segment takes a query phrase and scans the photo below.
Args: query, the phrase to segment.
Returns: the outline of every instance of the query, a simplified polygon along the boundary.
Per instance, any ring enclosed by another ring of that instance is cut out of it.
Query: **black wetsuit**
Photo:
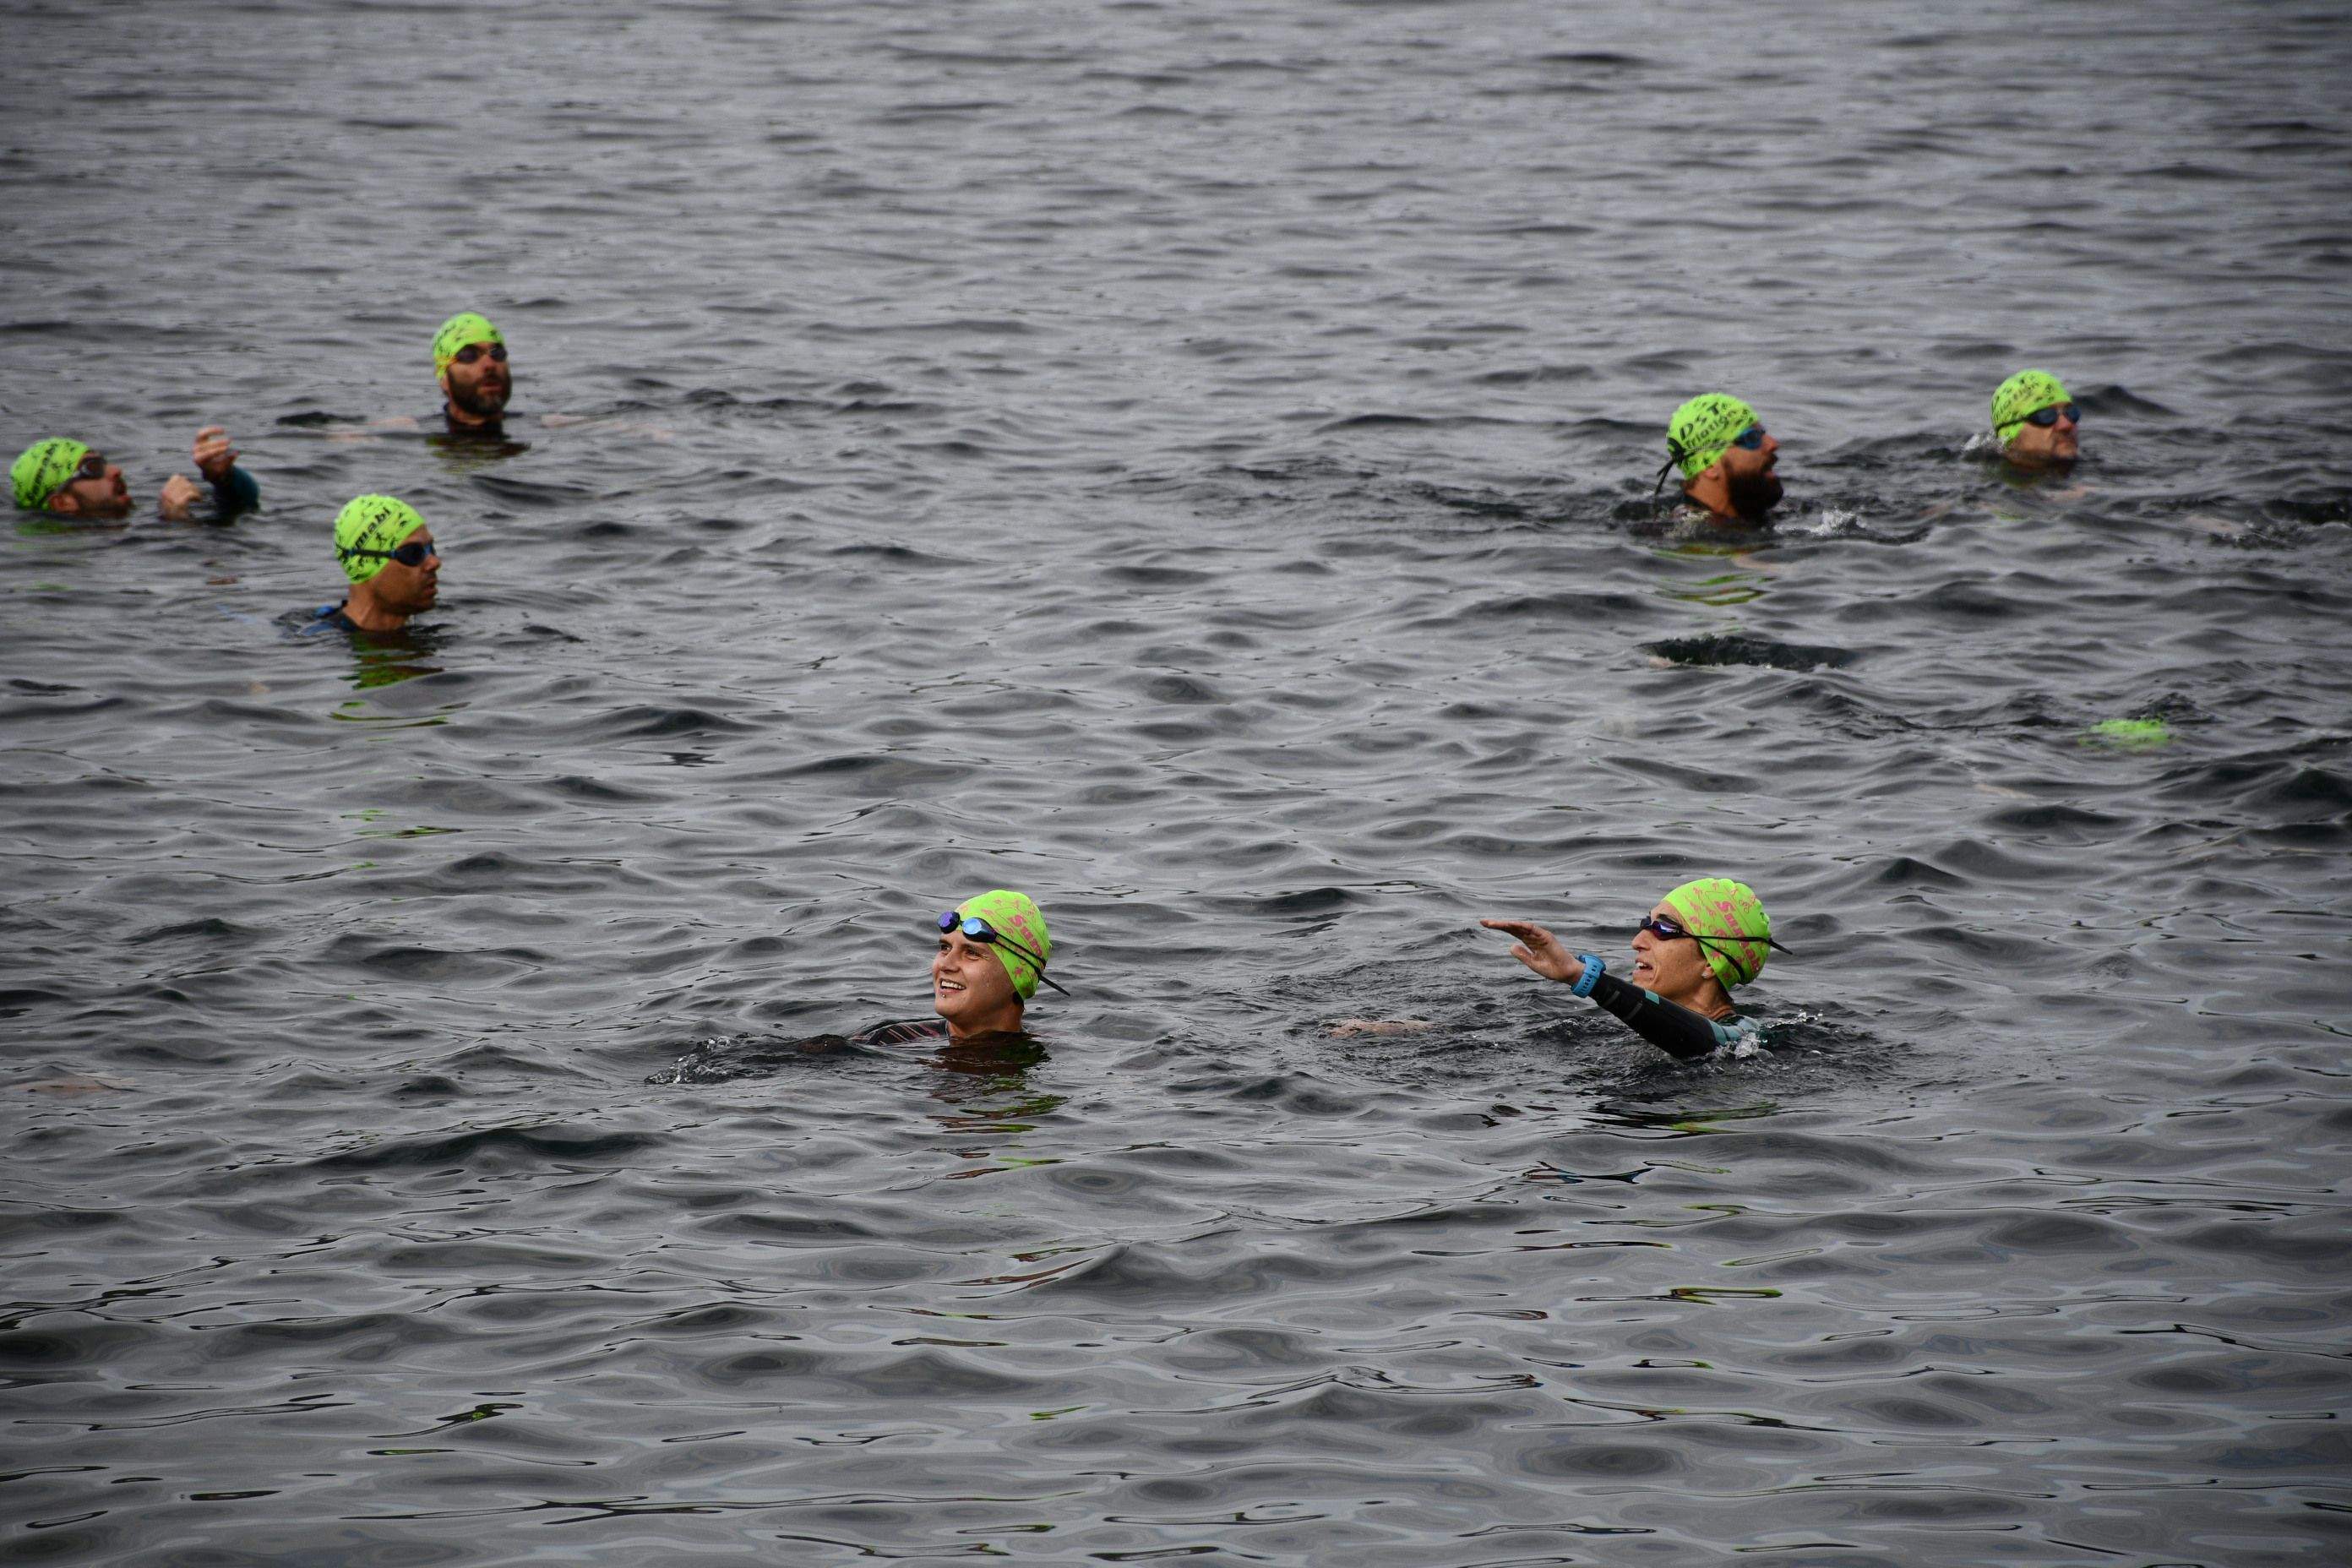
[[[335,604],[319,606],[307,612],[295,612],[285,619],[299,635],[308,635],[329,630],[356,633],[362,629],[345,615],[343,601]]]
[[[1718,1022],[1604,972],[1595,976],[1590,999],[1627,1024],[1649,1042],[1678,1058],[1698,1058],[1757,1035],[1756,1026],[1735,1019]]]
[[[241,468],[232,466],[221,480],[211,485],[218,520],[226,521],[241,512],[257,508],[260,500],[260,489],[257,480]]]

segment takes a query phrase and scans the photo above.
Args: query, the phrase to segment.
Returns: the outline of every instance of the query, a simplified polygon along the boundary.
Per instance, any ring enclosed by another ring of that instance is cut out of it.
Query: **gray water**
[[[0,549],[2,1030],[0,1562],[200,1565],[941,1561],[1391,1565],[2313,1563],[2347,1554],[2346,853],[2351,843],[2352,22],[2339,5],[10,5],[0,116],[0,447],[77,433],[152,497],[201,423],[230,426],[267,505],[232,526],[15,527]],[[1710,872],[1752,881],[1790,948],[1744,996],[1775,1048],[1678,1065],[1512,963],[1476,917],[1520,913],[1612,955],[1666,887]],[[1030,1011],[1041,1051],[779,1056],[776,1041],[926,1014],[929,916],[994,884],[1042,900],[1066,984]],[[1749,399],[1780,438],[1790,498],[1767,537],[1695,542],[1649,496],[1671,409],[1717,386]],[[360,490],[406,496],[446,545],[441,606],[398,643],[289,638],[277,618],[337,596],[330,520]],[[432,408],[430,332],[459,308],[488,312],[513,346],[519,452],[453,448],[372,423]],[[2015,484],[1970,448],[1994,384],[2027,363],[2064,376],[2084,405],[2085,461],[2066,480]],[[759,1068],[724,1082],[647,1083],[693,1055]],[[2099,744],[2093,724],[2161,717],[2168,745]],[[1334,1038],[1354,1016],[1426,1019],[1417,1035]]]

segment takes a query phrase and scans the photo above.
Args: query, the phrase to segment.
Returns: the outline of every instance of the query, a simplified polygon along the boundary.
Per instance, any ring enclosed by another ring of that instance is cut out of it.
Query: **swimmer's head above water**
[[[1770,920],[1752,889],[1729,878],[1706,878],[1687,882],[1669,891],[1636,926],[1630,944],[1635,960],[1626,977],[1633,984],[1708,1018],[1725,1018],[1735,1012],[1729,993],[1757,978],[1771,951],[1785,951],[1770,937]],[[1549,930],[1532,922],[1489,919],[1480,923],[1517,938],[1512,955],[1540,975],[1580,987],[1578,994],[1589,994],[1584,957],[1571,952]]]
[[[47,511],[65,516],[119,518],[131,510],[132,500],[121,469],[81,442],[54,436],[36,442],[16,459],[11,470],[15,503],[21,509]]]
[[[453,426],[492,430],[500,424],[513,388],[505,339],[484,316],[467,310],[450,318],[437,331],[432,342],[436,376],[445,395],[446,417]]]
[[[1995,391],[1991,402],[1993,434],[2008,461],[2023,468],[2063,468],[2071,465],[2079,454],[2079,408],[2059,379],[2043,371],[2028,369],[2011,376]]]
[[[1668,461],[1658,479],[1679,468],[1684,495],[1719,521],[1764,521],[1783,493],[1776,470],[1779,442],[1767,432],[1749,405],[1725,394],[1706,394],[1686,401],[1674,413],[1667,437]]]
[[[1041,982],[1059,992],[1061,988],[1045,973],[1052,953],[1051,937],[1042,910],[1027,895],[1009,889],[994,889],[967,900],[938,917],[939,942],[931,968],[935,1012],[947,1022],[952,1038],[1019,1031],[1025,1002],[1034,994]]]
[[[408,503],[386,495],[362,495],[349,501],[338,516],[334,531],[335,552],[352,585],[341,610],[353,624],[371,631],[396,630],[436,602],[440,555],[428,525]]]

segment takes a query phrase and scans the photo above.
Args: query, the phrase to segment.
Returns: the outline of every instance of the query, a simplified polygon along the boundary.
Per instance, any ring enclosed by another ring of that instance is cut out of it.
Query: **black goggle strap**
[[[1044,960],[1024,944],[998,931],[982,921],[984,935],[972,936],[971,940],[998,944],[1011,949],[1031,963],[1038,980],[1056,992],[1066,996],[1072,994],[1045,973]],[[959,911],[951,911],[954,923],[941,925],[943,933],[949,931],[961,931],[963,919]]]
[[[1667,442],[1669,456],[1665,463],[1659,471],[1653,490],[1654,497],[1662,489],[1665,479],[1685,459],[1689,453],[1669,436]]]

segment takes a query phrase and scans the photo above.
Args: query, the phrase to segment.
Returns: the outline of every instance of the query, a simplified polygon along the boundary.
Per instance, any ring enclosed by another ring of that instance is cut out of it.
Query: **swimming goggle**
[[[1725,939],[1711,938],[1685,929],[1671,917],[1651,914],[1643,917],[1635,928],[1637,931],[1646,931],[1661,940],[1671,941],[1687,937],[1704,946],[1729,941],[1761,941],[1770,949],[1794,957],[1792,952],[1768,935]],[[1747,966],[1733,954],[1735,965],[1744,972]]]
[[[2070,422],[2080,424],[2080,409],[2077,404],[2069,402],[2062,405],[2053,405],[2003,423],[1999,428],[2005,428],[2021,424],[2028,424],[2045,428],[2055,426],[2062,416]]]
[[[1669,458],[1659,472],[1654,486],[1654,495],[1662,488],[1666,479],[1690,452],[1670,437],[1667,442]],[[1752,424],[1728,444],[1750,451],[1759,451],[1767,434],[1761,424]]]
[[[108,464],[104,457],[97,451],[89,451],[80,458],[75,470],[61,481],[59,488],[82,480],[95,480],[104,478]]]
[[[495,362],[504,363],[508,358],[508,351],[503,344],[468,344],[458,351],[452,356],[454,362],[469,365],[473,364],[486,353]]]
[[[980,917],[966,917],[951,910],[938,916],[938,928],[942,934],[959,931],[971,941],[984,944],[998,944],[1009,948],[1030,962],[1036,972],[1038,979],[1060,994],[1069,995],[1068,992],[1045,974],[1045,961],[1036,953],[1018,942],[998,931]]]
[[[428,557],[438,558],[440,553],[436,543],[411,541],[390,551],[353,548],[341,552],[345,556],[385,559],[411,568],[420,567]]]

